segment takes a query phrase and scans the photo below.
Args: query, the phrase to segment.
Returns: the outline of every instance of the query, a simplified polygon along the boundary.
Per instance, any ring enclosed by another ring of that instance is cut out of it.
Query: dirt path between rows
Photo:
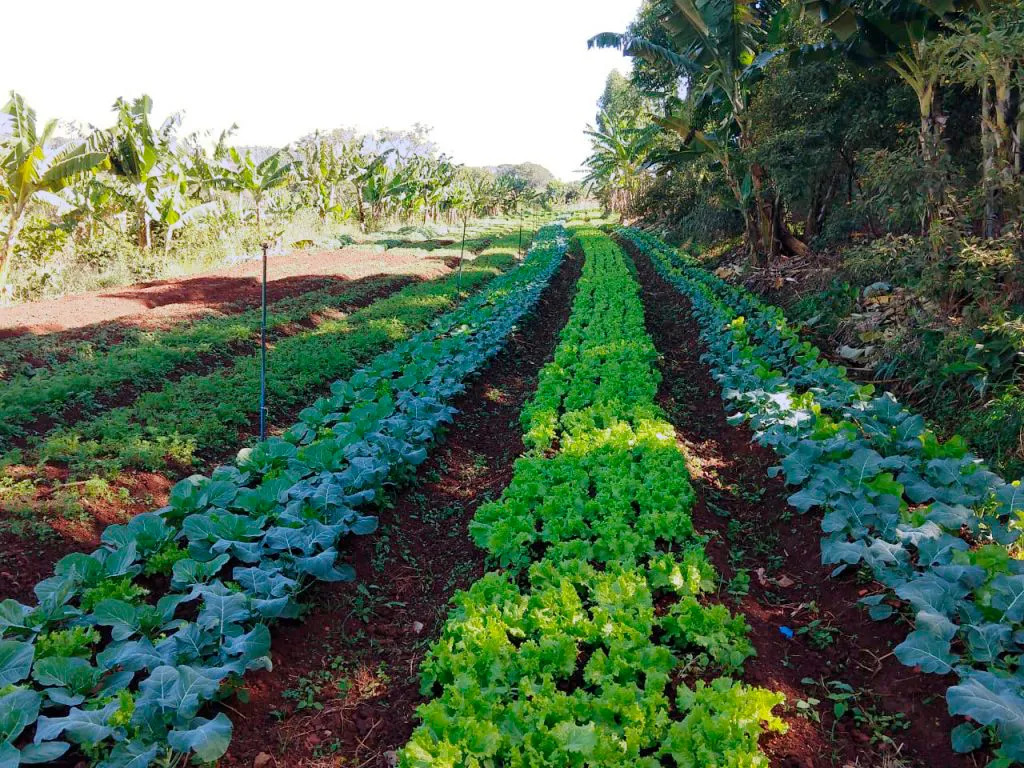
[[[656,273],[648,260],[630,249],[638,266],[649,330],[662,357],[663,380],[658,400],[677,430],[698,495],[693,519],[697,530],[712,536],[706,550],[726,583],[742,568],[750,575],[749,594],[735,599],[723,590],[723,600],[747,619],[758,655],[747,663],[746,681],[785,693],[788,734],[771,738],[763,745],[777,768],[873,768],[981,766],[985,756],[968,757],[951,752],[949,731],[956,724],[947,714],[944,695],[951,678],[923,674],[901,665],[890,652],[905,636],[905,628],[891,622],[875,623],[856,602],[863,595],[880,591],[878,585],[849,575],[832,580],[829,568],[820,564],[820,529],[817,515],[799,515],[785,502],[790,492],[780,480],[767,478],[767,468],[777,463],[774,453],[753,443],[748,428],[727,425],[720,389],[700,357],[699,329],[691,313],[689,302]],[[851,713],[835,722],[829,692],[843,694],[830,680],[848,684],[858,696],[845,702],[864,714],[856,723]],[[820,702],[800,715],[795,702],[813,698]],[[782,633],[783,626],[797,632],[791,640]]]
[[[185,278],[160,280],[8,307],[0,307],[0,339],[26,334],[47,334],[74,330],[115,321],[124,326],[147,328],[161,328],[213,312],[232,313],[258,306],[260,302],[261,260],[257,259]],[[444,255],[413,249],[397,249],[380,252],[359,247],[327,251],[306,251],[268,258],[268,301],[327,287],[334,283],[374,276],[409,274],[428,279],[449,271]]]
[[[382,512],[379,532],[350,541],[347,551],[360,579],[352,584],[317,585],[311,610],[302,622],[280,627],[275,631],[272,672],[254,674],[247,682],[248,704],[233,704],[234,740],[223,765],[304,768],[341,765],[380,768],[393,767],[393,752],[407,741],[415,724],[414,709],[421,702],[417,669],[428,645],[438,634],[455,589],[465,589],[484,573],[484,553],[469,541],[468,524],[480,503],[498,497],[511,479],[514,461],[524,450],[518,415],[534,392],[539,369],[552,355],[567,317],[581,259],[570,255],[543,295],[537,311],[523,323],[508,345],[454,404],[460,411],[443,444],[436,446],[419,471],[416,484],[397,495],[392,506]]]

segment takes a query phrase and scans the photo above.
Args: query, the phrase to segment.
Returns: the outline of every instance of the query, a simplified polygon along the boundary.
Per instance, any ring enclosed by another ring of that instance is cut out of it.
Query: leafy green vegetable
[[[37,607],[24,606],[10,600],[0,603],[0,679],[4,685],[23,684],[19,699],[0,699],[0,721],[4,720],[3,700],[29,714],[11,717],[0,750],[0,760],[35,760],[67,751],[69,742],[81,745],[105,767],[147,765],[158,759],[180,763],[184,751],[207,763],[218,758],[228,747],[232,725],[224,712],[209,718],[199,716],[241,674],[270,667],[270,620],[298,617],[301,591],[310,580],[354,579],[352,567],[339,563],[338,543],[349,535],[371,535],[377,519],[358,510],[374,501],[384,484],[398,483],[411,475],[454,412],[449,403],[463,389],[465,380],[501,349],[518,320],[537,303],[568,247],[560,225],[543,229],[522,266],[491,281],[488,287],[417,335],[398,343],[304,411],[301,420],[281,437],[240,453],[237,464],[183,480],[173,487],[167,507],[104,530],[101,548],[90,554],[71,554],[57,563],[54,575],[36,585]],[[152,581],[144,576],[167,573],[171,580],[165,593],[150,596]],[[18,750],[13,741],[35,721],[34,745]],[[423,317],[437,313],[426,301]]]
[[[836,566],[834,574],[863,564],[906,605],[915,626],[894,651],[898,659],[927,673],[957,673],[961,682],[947,691],[950,713],[968,716],[986,726],[1001,759],[1024,760],[1024,704],[1018,694],[1024,684],[1024,561],[1014,557],[1024,525],[1024,491],[1019,481],[1005,482],[970,453],[961,438],[940,442],[920,417],[907,411],[891,395],[875,396],[873,387],[854,384],[790,326],[780,310],[702,269],[697,262],[635,229],[620,229],[619,235],[649,257],[660,273],[690,299],[709,352],[705,355],[737,422],[748,421],[759,443],[772,447],[782,459],[773,472],[799,488],[788,500],[799,512],[822,509],[822,561]],[[953,732],[954,748],[965,752],[984,743],[980,731],[966,724]],[[884,621],[896,612],[877,595],[865,601],[873,618]]]
[[[500,499],[480,507],[470,527],[473,538],[508,569],[489,573],[455,598],[455,607],[421,667],[421,692],[436,697],[417,711],[422,723],[398,757],[402,767],[505,765],[656,768],[670,754],[679,765],[768,765],[756,742],[763,729],[785,730],[770,711],[783,697],[722,679],[677,705],[672,696],[678,676],[695,663],[735,672],[752,652],[744,620],[732,617],[724,606],[701,604],[697,596],[714,588],[716,577],[689,520],[694,494],[672,429],[654,403],[658,382],[653,345],[644,328],[638,288],[624,254],[602,233],[585,229],[577,234],[586,257],[572,313],[552,362],[542,370],[536,394],[521,414],[531,452],[516,463],[514,477]]]

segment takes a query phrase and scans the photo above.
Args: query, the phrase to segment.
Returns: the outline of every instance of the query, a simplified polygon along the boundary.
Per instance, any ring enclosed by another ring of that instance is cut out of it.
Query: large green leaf
[[[33,691],[21,690],[16,690],[0,697],[0,743],[10,742],[18,738],[25,728],[36,720],[42,701],[41,695]]]
[[[97,768],[148,768],[156,760],[161,748],[155,744],[147,744],[137,740],[118,743],[111,752],[107,759],[98,764]]]
[[[21,764],[41,764],[50,763],[56,760],[65,754],[70,748],[70,743],[59,741],[51,741],[39,744],[30,744],[21,748]]]
[[[99,670],[90,663],[87,659],[75,657],[49,657],[40,659],[35,663],[33,671],[33,678],[43,686],[52,686],[68,689],[75,692],[86,692],[94,686],[99,676]]]
[[[27,677],[31,668],[34,655],[34,646],[30,643],[11,640],[0,640],[0,686],[8,686],[19,682]]]
[[[174,729],[168,735],[168,742],[173,749],[184,753],[193,752],[198,760],[205,762],[211,762],[220,758],[226,751],[231,739],[232,725],[224,713],[218,713],[213,719],[195,718],[190,729]]]
[[[94,744],[110,736],[113,732],[113,727],[109,725],[109,719],[119,707],[118,702],[111,702],[101,709],[87,710],[72,708],[65,717],[54,718],[43,716],[38,719],[36,728],[35,743],[51,741],[66,733],[69,738],[76,742],[86,744]]]
[[[951,687],[947,692],[947,700],[951,714],[966,716],[983,725],[992,725],[997,723],[1020,724],[1024,723],[1024,698],[1013,680],[998,677],[990,673],[982,672],[973,672],[958,685]]]

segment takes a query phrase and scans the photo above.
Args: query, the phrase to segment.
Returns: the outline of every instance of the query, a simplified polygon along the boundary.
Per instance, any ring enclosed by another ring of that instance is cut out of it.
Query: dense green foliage
[[[37,131],[35,112],[15,92],[0,112],[0,297],[3,301],[126,283],[252,256],[266,240],[281,252],[308,240],[332,245],[342,233],[375,231],[390,223],[451,226],[476,216],[518,212],[526,206],[559,206],[578,197],[579,186],[559,183],[542,167],[528,163],[489,171],[458,166],[439,151],[422,125],[408,131],[379,131],[365,136],[346,129],[309,135],[282,149],[229,147],[232,128],[222,134],[211,151],[203,135],[181,135],[179,114],[155,124],[149,96],[114,103],[115,123],[109,128],[59,137],[56,120]]]
[[[167,507],[104,530],[102,547],[90,554],[73,553],[58,562],[53,576],[36,585],[37,605],[0,602],[0,719],[3,723],[0,757],[5,766],[57,759],[75,744],[93,763],[108,768],[179,763],[193,755],[200,763],[218,759],[227,749],[233,728],[227,714],[209,712],[206,704],[227,697],[244,672],[270,667],[270,621],[300,616],[300,599],[310,579],[336,581],[354,578],[353,567],[336,562],[343,537],[373,533],[378,520],[364,513],[385,487],[407,479],[452,416],[451,399],[464,389],[465,381],[503,346],[516,323],[534,304],[559,265],[568,244],[560,225],[545,228],[523,265],[489,281],[489,286],[418,334],[395,345],[300,413],[300,419],[285,434],[241,451],[235,464],[176,484]],[[22,734],[32,728],[30,743]]]
[[[1024,6],[1017,1],[928,3],[917,0],[778,0],[753,4],[731,0],[645,0],[627,31],[595,35],[592,45],[618,48],[634,60],[629,82],[614,72],[599,102],[599,116],[615,114],[613,124],[642,129],[645,142],[620,143],[618,156],[595,138],[590,180],[607,206],[633,189],[644,190],[621,212],[674,243],[687,243],[738,278],[747,278],[816,332],[815,341],[833,357],[856,364],[860,378],[873,378],[934,422],[941,435],[963,434],[997,468],[1016,477],[1024,468],[1024,281],[1024,20]]]
[[[805,240],[835,241],[854,229],[886,227],[949,239],[978,230],[987,238],[1010,234],[1020,240],[1022,151],[1020,95],[1024,21],[1018,2],[954,3],[938,6],[911,0],[853,0],[757,3],[648,0],[626,33],[597,35],[591,44],[618,47],[635,59],[632,97],[623,99],[621,84],[610,84],[600,104],[604,110],[610,99],[629,106],[627,120],[645,112],[675,140],[646,160],[650,171],[679,178],[675,192],[697,180],[685,181],[686,166],[711,158],[707,172],[732,193],[731,207],[743,220],[750,250],[762,260],[779,253],[806,253]],[[678,222],[668,217],[677,203],[668,186],[661,186],[636,212],[660,215],[660,224],[675,230]],[[679,99],[679,81],[686,85],[685,98]]]
[[[30,454],[40,459],[68,463],[77,471],[115,470],[127,466],[157,469],[166,467],[169,461],[188,466],[197,463],[202,456],[218,458],[231,448],[254,419],[258,400],[259,356],[255,350],[242,350],[208,372],[190,373],[145,392],[128,405],[100,410],[97,414],[54,429],[30,445]],[[438,314],[452,308],[459,297],[459,276],[453,275],[410,285],[347,315],[329,318],[274,341],[267,384],[275,418],[304,404],[329,381],[349,373],[382,349],[417,332]],[[196,337],[186,331],[189,346],[130,346],[112,359],[100,359],[99,364],[80,363],[30,378],[25,384],[35,395],[2,402],[12,413],[11,427],[31,416],[28,406],[38,399],[60,397],[64,390],[75,391],[86,404],[103,389],[87,386],[126,380],[121,374],[137,372],[136,386],[145,382],[144,371],[159,385],[162,381],[160,373],[180,362],[180,353],[194,353]],[[519,240],[518,231],[493,242],[480,257],[464,266],[460,287],[472,291],[514,263]],[[238,332],[238,323],[219,322],[213,327]],[[205,336],[209,328],[203,324],[199,331]]]
[[[689,521],[694,494],[671,427],[653,401],[658,382],[653,344],[644,327],[642,306],[628,260],[605,234],[585,228],[575,233],[586,257],[573,309],[553,361],[543,368],[536,394],[521,415],[530,452],[517,461],[512,482],[499,500],[481,507],[470,527],[475,540],[509,570],[492,572],[455,598],[456,606],[421,667],[422,690],[436,697],[418,711],[423,722],[401,754],[400,765],[409,767],[499,765],[546,766],[766,766],[757,745],[761,732],[786,728],[772,713],[782,695],[746,686],[729,678],[753,652],[745,622],[700,596],[714,588],[715,574]]]

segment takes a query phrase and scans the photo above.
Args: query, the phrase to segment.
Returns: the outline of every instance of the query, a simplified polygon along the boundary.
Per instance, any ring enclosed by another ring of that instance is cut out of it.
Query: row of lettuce
[[[516,462],[513,479],[499,500],[481,506],[469,528],[475,542],[500,566],[456,596],[454,609],[421,666],[421,692],[433,698],[417,710],[421,723],[399,756],[403,768],[450,768],[489,765],[524,766],[767,766],[757,742],[764,730],[781,731],[786,727],[772,712],[782,695],[746,686],[732,677],[753,652],[745,620],[700,597],[715,588],[715,573],[690,522],[694,493],[672,428],[654,402],[659,381],[653,344],[645,329],[641,299],[627,258],[608,236],[588,227],[575,233],[586,257],[571,313],[552,361],[542,369],[536,394],[521,413],[528,453]]]
[[[928,673],[955,673],[959,681],[946,692],[950,713],[969,718],[952,732],[954,750],[972,752],[989,738],[996,751],[998,766],[1024,760],[1024,675],[1020,663],[1024,645],[1024,563],[1020,559],[1020,535],[1024,518],[1024,487],[994,475],[957,437],[942,443],[927,427],[923,418],[906,410],[890,394],[876,395],[873,386],[851,383],[843,369],[830,363],[789,325],[781,311],[701,268],[698,262],[636,229],[622,229],[618,234],[648,256],[662,276],[690,298],[708,350],[705,355],[737,422],[748,421],[759,444],[771,446],[782,459],[773,472],[799,488],[788,500],[798,510],[823,509],[822,561],[835,566],[835,575],[850,567],[867,567],[888,591],[863,599],[873,618],[884,621],[894,615],[911,620],[912,631],[893,651],[902,663]]]
[[[214,761],[226,751],[233,727],[225,712],[211,713],[209,704],[229,694],[246,671],[270,667],[270,622],[299,616],[301,593],[312,580],[335,581],[353,579],[352,568],[338,563],[338,543],[347,535],[373,533],[378,519],[360,512],[388,486],[405,480],[426,457],[429,446],[454,413],[451,402],[474,373],[505,344],[514,326],[535,304],[562,261],[568,243],[563,225],[544,227],[522,265],[501,276],[424,331],[386,351],[300,414],[300,420],[283,434],[241,451],[234,465],[183,480],[172,489],[169,506],[105,529],[98,551],[67,556],[57,563],[54,575],[36,585],[37,606],[4,600],[0,611],[0,768],[55,760],[73,747],[102,768],[141,768],[191,752],[198,761]]]

